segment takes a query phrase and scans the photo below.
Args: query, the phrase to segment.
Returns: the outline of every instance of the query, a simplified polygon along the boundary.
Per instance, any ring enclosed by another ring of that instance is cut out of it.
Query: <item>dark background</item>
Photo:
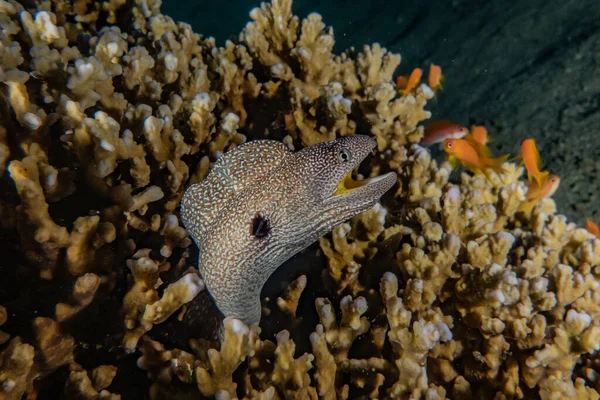
[[[495,140],[492,144],[495,153],[509,152],[516,155],[522,138],[533,137],[537,141],[545,168],[561,176],[561,185],[554,196],[560,212],[581,225],[587,216],[600,223],[600,62],[600,0],[436,0],[432,1],[410,0],[361,1],[355,0],[295,0],[293,6],[294,13],[302,18],[311,12],[319,12],[327,25],[333,25],[338,53],[351,46],[357,47],[377,41],[390,50],[401,54],[402,62],[397,72],[406,75],[415,67],[426,68],[432,61],[442,66],[446,79],[444,91],[440,93],[437,104],[432,102],[427,108],[433,112],[433,118],[448,118],[467,125],[484,123]],[[215,37],[220,46],[228,38],[239,33],[249,19],[248,14],[252,8],[261,5],[258,0],[222,0],[217,2],[201,0],[163,0],[162,12],[176,20],[190,23],[196,32]]]

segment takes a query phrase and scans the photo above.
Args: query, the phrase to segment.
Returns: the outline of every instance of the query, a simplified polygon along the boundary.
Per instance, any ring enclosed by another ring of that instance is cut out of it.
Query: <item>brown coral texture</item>
[[[448,162],[437,160],[419,144],[433,91],[424,83],[403,95],[392,81],[401,58],[377,44],[333,54],[334,33],[315,12],[302,20],[291,13],[291,0],[274,0],[254,9],[240,36],[222,46],[160,13],[160,0],[34,0],[30,1],[0,0],[0,365],[0,400],[25,398],[140,399],[242,398],[247,399],[344,399],[348,398],[497,399],[599,399],[600,383],[600,240],[560,215],[552,198],[544,198],[525,214],[520,208],[528,193],[522,167],[507,161],[499,171],[454,172]],[[364,179],[395,171],[397,184],[373,208],[345,222],[280,268],[264,287],[260,328],[247,326],[240,319],[223,318],[211,302],[197,267],[198,251],[180,220],[180,202],[186,187],[203,180],[218,157],[244,142],[260,139],[278,140],[292,150],[356,133],[375,137],[378,147],[355,174]]]

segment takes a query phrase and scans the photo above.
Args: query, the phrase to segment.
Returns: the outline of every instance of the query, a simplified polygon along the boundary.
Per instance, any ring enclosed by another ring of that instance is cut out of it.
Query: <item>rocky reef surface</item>
[[[249,22],[238,38],[222,46],[160,13],[160,0],[0,1],[0,187],[0,399],[40,398],[257,398],[428,398],[558,399],[568,397],[597,399],[600,388],[600,240],[557,213],[553,199],[543,199],[528,213],[518,212],[527,192],[522,166],[506,162],[500,172],[457,173],[419,145],[432,91],[425,83],[401,96],[392,79],[401,57],[375,44],[333,55],[333,30],[315,13],[302,20],[291,13],[291,0],[275,0],[251,11]],[[367,133],[377,138],[377,154],[358,171],[364,178],[393,170],[400,176],[396,186],[377,206],[345,223],[285,265],[266,284],[261,330],[218,315],[195,267],[198,253],[179,220],[179,201],[187,184],[204,179],[211,165],[225,151],[246,141],[265,137],[281,141],[294,149],[353,133]],[[226,327],[222,339],[213,334],[220,323]]]

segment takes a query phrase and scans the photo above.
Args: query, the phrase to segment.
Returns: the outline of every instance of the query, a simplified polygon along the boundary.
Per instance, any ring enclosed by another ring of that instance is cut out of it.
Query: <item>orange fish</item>
[[[488,134],[487,129],[483,126],[473,126],[471,129],[471,134],[475,140],[483,145],[486,145],[489,139],[488,138]]]
[[[495,158],[491,158],[491,152],[488,147],[475,140],[469,133],[462,139],[446,139],[443,144],[445,152],[448,154],[449,158],[452,163],[460,162],[464,167],[473,172],[485,169],[490,168],[496,171],[500,171],[502,165],[510,155],[506,155]]]
[[[556,191],[560,183],[560,177],[557,175],[548,175],[542,179],[542,185],[538,185],[537,181],[531,181],[528,185],[528,190],[525,201],[521,203],[519,210],[529,214],[533,208],[541,199],[551,197]]]
[[[596,236],[598,238],[600,238],[600,229],[598,225],[593,222],[588,218],[586,222],[585,229],[589,232]]]
[[[443,143],[445,139],[460,139],[467,135],[469,132],[467,128],[448,120],[440,120],[431,122],[425,126],[424,138],[421,140],[421,144],[427,146],[438,143]]]
[[[543,179],[549,175],[549,171],[540,171],[542,164],[541,158],[534,139],[529,138],[521,141],[521,155],[516,158],[522,158],[527,171],[528,176],[528,180],[531,182],[532,178],[536,180],[539,186],[543,186]]]
[[[412,90],[416,88],[420,81],[422,76],[422,69],[416,67],[411,73],[409,77],[403,76],[398,76],[396,79],[396,83],[400,93],[404,96],[408,95]]]
[[[400,75],[396,77],[396,82],[397,88],[399,91],[404,89],[407,87],[408,83],[408,76],[402,75]]]
[[[442,70],[441,67],[432,63],[429,70],[428,82],[431,89],[435,92],[439,89],[443,89],[442,83],[444,78],[442,74]]]

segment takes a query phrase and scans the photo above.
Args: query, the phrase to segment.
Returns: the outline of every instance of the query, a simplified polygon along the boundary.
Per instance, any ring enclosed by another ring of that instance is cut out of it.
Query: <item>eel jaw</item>
[[[352,199],[371,200],[377,199],[390,189],[396,183],[397,177],[396,172],[390,172],[383,175],[361,180],[354,180],[352,177],[352,171],[368,156],[368,152],[357,160],[353,168],[341,179],[333,193],[331,194],[330,199],[346,199],[343,201],[352,201]],[[373,152],[377,147],[377,142],[375,138],[371,138],[368,151]]]
[[[397,175],[393,172],[371,178],[359,180],[354,180],[352,177],[352,171],[350,171],[339,183],[333,195],[334,196],[342,196],[351,193],[360,188],[373,184],[380,182],[380,181],[390,179],[393,175],[394,182]]]

